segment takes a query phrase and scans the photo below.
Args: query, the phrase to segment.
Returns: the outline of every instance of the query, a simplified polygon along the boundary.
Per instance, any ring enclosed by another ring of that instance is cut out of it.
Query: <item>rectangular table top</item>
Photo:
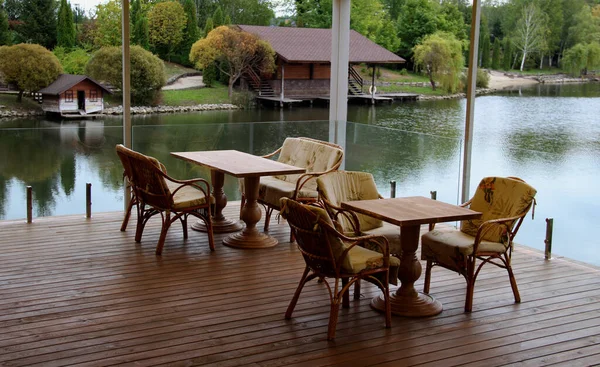
[[[212,151],[176,152],[170,153],[175,157],[216,170],[220,171],[239,178],[248,177],[267,176],[304,173],[306,169],[293,166],[250,154],[234,150],[216,150]]]
[[[408,197],[383,199],[365,200],[344,202],[340,203],[342,208],[351,210],[400,226],[408,226],[479,218],[481,213],[469,209],[420,196]]]

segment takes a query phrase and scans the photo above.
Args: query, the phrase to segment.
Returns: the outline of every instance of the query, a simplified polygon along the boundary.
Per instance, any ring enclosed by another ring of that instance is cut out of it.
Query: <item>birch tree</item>
[[[523,71],[525,61],[528,55],[540,51],[543,47],[544,43],[545,25],[545,18],[535,3],[531,3],[524,7],[521,17],[518,21],[514,39],[514,46],[520,51],[522,56],[521,60],[520,71]]]

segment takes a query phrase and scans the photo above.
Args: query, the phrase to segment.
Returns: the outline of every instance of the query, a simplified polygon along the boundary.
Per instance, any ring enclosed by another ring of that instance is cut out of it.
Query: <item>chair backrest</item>
[[[296,241],[308,266],[315,270],[319,270],[326,274],[337,274],[344,269],[352,269],[349,256],[345,257],[343,262],[338,267],[338,260],[347,248],[338,236],[333,228],[333,223],[325,210],[316,206],[303,204],[288,198],[281,198],[281,214],[288,222],[294,233]]]
[[[306,172],[322,172],[337,168],[341,165],[344,152],[340,146],[331,143],[304,137],[297,138],[286,138],[283,144],[277,160],[280,162],[292,165],[298,167],[306,168]],[[294,174],[295,175],[276,176],[282,180],[295,183],[300,175]],[[304,186],[310,189],[316,190],[316,181],[312,178]]]
[[[116,149],[117,153],[123,163],[126,175],[131,175],[129,177],[133,189],[138,199],[142,202],[160,209],[168,209],[172,207],[173,203],[173,198],[164,178],[166,171],[163,165],[156,159],[152,157],[144,155],[127,148],[121,144],[117,144]]]
[[[365,172],[341,171],[335,171],[317,177],[317,189],[321,198],[338,207],[344,201],[364,200],[379,199],[379,194],[372,174]],[[378,219],[358,213],[356,213],[358,218],[361,230],[365,231],[380,227],[384,224]],[[344,232],[351,232],[353,228],[348,218],[344,216],[340,216],[336,219]]]
[[[524,217],[533,205],[535,195],[537,191],[532,187],[519,178],[511,177],[485,177],[480,182],[469,207],[473,210],[484,213],[480,219],[464,221],[461,224],[461,231],[475,237],[479,227],[485,221],[502,218],[521,217],[508,225],[512,231],[518,221],[517,228],[513,231],[513,237],[520,225]],[[496,226],[494,229],[485,232],[483,239],[489,241],[507,243],[512,240],[509,236],[506,230]]]

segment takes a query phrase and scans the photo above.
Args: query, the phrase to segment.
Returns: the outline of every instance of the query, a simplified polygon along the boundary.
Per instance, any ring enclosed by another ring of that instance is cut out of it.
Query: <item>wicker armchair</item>
[[[317,186],[320,200],[340,231],[349,236],[374,235],[383,235],[388,240],[391,254],[396,255],[401,254],[400,230],[398,226],[387,223],[375,218],[341,208],[341,202],[347,201],[379,199],[383,198],[378,192],[373,176],[368,172],[336,171],[317,177]]]
[[[511,258],[513,247],[513,241],[527,213],[535,204],[535,198],[536,190],[519,178],[511,177],[485,177],[480,183],[472,199],[462,205],[483,213],[481,219],[462,221],[460,230],[450,229],[434,229],[422,236],[421,259],[427,261],[424,286],[424,293],[429,293],[432,267],[438,265],[450,270],[456,271],[466,279],[467,287],[464,312],[472,312],[472,306],[475,281],[483,265],[490,263],[507,270],[514,297],[516,303],[520,303],[520,296],[511,265]]]
[[[184,239],[188,238],[187,223],[188,216],[192,215],[204,221],[207,229],[210,249],[214,252],[214,243],[210,210],[211,199],[209,183],[205,179],[177,180],[167,175],[166,168],[155,158],[138,153],[119,144],[116,148],[117,153],[123,163],[125,174],[131,184],[133,193],[133,199],[126,214],[127,220],[132,207],[136,206],[138,214],[135,241],[140,242],[144,228],[148,220],[156,214],[160,214],[162,221],[162,227],[156,250],[157,255],[161,255],[168,230],[173,222],[180,219],[183,229]]]
[[[278,155],[277,161],[299,167],[306,168],[306,173],[293,175],[262,177],[260,181],[258,202],[266,208],[264,231],[268,230],[272,211],[280,209],[280,199],[285,197],[304,202],[313,202],[317,200],[318,196],[315,178],[321,175],[338,169],[342,162],[344,152],[341,147],[335,144],[303,137],[297,138],[286,138],[282,146],[274,152],[262,157],[272,158]],[[243,180],[240,180],[241,193],[244,193]],[[245,198],[242,194],[241,207],[245,204]]]
[[[290,319],[304,285],[311,280],[317,278],[327,286],[331,304],[327,340],[333,340],[335,335],[340,303],[345,307],[349,307],[349,288],[356,282],[362,279],[366,280],[378,286],[383,292],[385,304],[385,324],[388,329],[391,325],[391,309],[389,299],[389,287],[388,283],[391,278],[395,285],[396,276],[390,276],[390,268],[398,269],[401,260],[389,255],[388,241],[382,236],[347,237],[335,229],[333,223],[325,210],[319,207],[300,203],[283,197],[281,207],[281,215],[287,220],[296,239],[298,247],[304,258],[306,266],[299,284],[285,314],[285,319]],[[363,245],[379,248],[378,253],[367,249]],[[333,290],[330,283],[324,278],[334,278]]]

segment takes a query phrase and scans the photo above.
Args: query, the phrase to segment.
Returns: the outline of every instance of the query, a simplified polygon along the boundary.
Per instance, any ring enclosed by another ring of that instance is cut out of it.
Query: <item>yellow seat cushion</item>
[[[295,192],[296,182],[287,182],[272,176],[260,177],[259,192],[259,199],[277,208],[279,207],[281,197],[291,198]],[[318,196],[318,192],[314,189],[304,187],[297,193],[297,198],[312,198],[316,199]],[[243,182],[242,180],[241,185],[243,191]]]
[[[474,237],[482,223],[486,221],[501,218],[506,218],[518,216],[528,209],[536,194],[536,190],[525,182],[505,177],[487,177],[481,180],[469,206],[471,210],[477,211],[482,213],[481,218],[461,222],[461,231]],[[507,227],[495,226],[483,232],[483,239],[494,242],[507,242]],[[510,227],[514,226],[514,221]]]
[[[187,208],[206,204],[206,197],[203,192],[199,190],[192,186],[186,185],[182,187],[179,191],[176,192],[174,191],[179,187],[183,185],[167,180],[165,181],[171,193],[175,192],[173,197],[173,209],[183,209]],[[215,200],[211,200],[212,203]],[[209,198],[212,199],[212,196]]]

